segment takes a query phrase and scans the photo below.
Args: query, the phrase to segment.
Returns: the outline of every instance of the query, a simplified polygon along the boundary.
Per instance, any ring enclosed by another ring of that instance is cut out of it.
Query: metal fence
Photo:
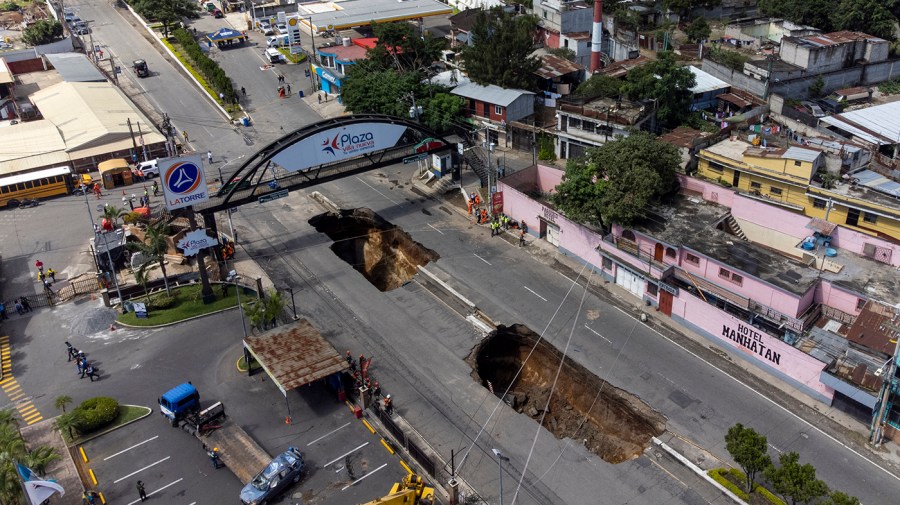
[[[101,289],[101,283],[97,277],[89,277],[70,282],[56,291],[45,291],[41,293],[21,296],[14,300],[8,300],[3,302],[8,313],[13,309],[16,301],[23,298],[27,300],[28,305],[32,308],[50,307],[67,301],[79,295],[96,292]]]
[[[379,407],[377,401],[371,405],[378,416],[382,424],[390,431],[394,438],[422,467],[430,476],[436,477],[436,466],[434,461],[425,452],[406,436],[405,432],[395,423],[389,414]]]

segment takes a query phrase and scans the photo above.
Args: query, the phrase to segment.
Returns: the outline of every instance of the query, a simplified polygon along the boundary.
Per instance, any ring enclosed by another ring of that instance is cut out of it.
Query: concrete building
[[[842,404],[853,403],[855,407],[873,409],[879,386],[871,382],[847,380],[845,371],[851,360],[855,376],[873,375],[886,348],[846,353],[842,347],[828,344],[826,337],[851,345],[849,339],[836,330],[850,327],[864,315],[867,304],[878,304],[889,309],[900,299],[900,282],[894,272],[900,266],[899,245],[783,209],[712,183],[681,176],[682,193],[670,206],[651,208],[646,219],[627,227],[614,225],[608,234],[571,222],[545,199],[530,195],[551,195],[565,173],[555,168],[535,166],[499,180],[499,190],[503,192],[503,212],[528,225],[529,233],[588,263],[601,275],[717,345],[736,350],[735,355],[787,381],[806,394],[829,405],[838,396]],[[865,253],[870,246],[883,251],[877,258]]]
[[[695,84],[691,89],[693,96],[691,106],[691,111],[705,110],[716,106],[718,102],[717,97],[721,95],[729,92],[731,88],[730,84],[715,77],[694,66],[687,66],[695,78]]]
[[[900,243],[900,184],[888,177],[867,169],[849,172],[826,188],[818,171],[825,168],[825,153],[819,149],[808,147],[771,148],[755,147],[741,139],[727,139],[700,151],[697,175],[711,181],[716,181],[754,199],[813,218],[836,224],[867,234]]]
[[[650,108],[636,102],[606,98],[601,98],[582,103],[576,100],[560,101],[556,113],[557,121],[555,150],[557,158],[562,159],[584,157],[587,148],[600,146],[609,141],[628,136],[632,130],[639,130],[652,116]]]
[[[499,143],[500,136],[504,135],[510,122],[519,121],[533,115],[535,110],[534,101],[534,93],[528,91],[513,89],[507,89],[492,85],[484,86],[473,83],[469,83],[455,88],[450,92],[467,100],[466,109],[468,116],[487,128],[492,142]]]
[[[539,35],[545,46],[549,48],[569,48],[575,53],[575,62],[587,68],[590,64],[591,36],[593,17],[593,2],[582,0],[537,0],[528,13],[538,16],[539,30]]]
[[[343,81],[350,66],[359,60],[366,59],[368,49],[374,46],[377,40],[372,38],[358,39],[345,38],[342,44],[334,44],[326,46],[317,47],[318,64],[310,64],[313,70],[319,78],[322,90],[329,94],[340,95]]]
[[[758,18],[740,19],[725,26],[725,37],[740,40],[747,46],[756,49],[769,44],[781,44],[783,37],[801,37],[820,34],[821,30],[810,26],[798,25],[786,20],[766,17]]]
[[[885,104],[832,115],[820,118],[821,126],[830,131],[836,136],[867,147],[873,151],[881,162],[887,165],[893,165],[900,154],[900,102],[891,102]]]
[[[875,63],[887,60],[889,53],[889,42],[879,38],[859,32],[840,31],[821,35],[811,35],[800,37],[784,37],[781,42],[780,59],[784,62],[803,69],[809,73],[824,73],[855,66],[861,62]]]

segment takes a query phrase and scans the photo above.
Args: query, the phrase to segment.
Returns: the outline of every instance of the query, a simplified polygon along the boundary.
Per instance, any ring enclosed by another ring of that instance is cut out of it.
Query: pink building
[[[837,392],[871,409],[878,390],[849,382],[840,365],[852,346],[845,334],[870,299],[894,305],[900,288],[895,269],[900,263],[900,246],[832,226],[777,207],[713,184],[683,177],[682,193],[674,204],[653,211],[639,224],[626,228],[614,224],[609,234],[568,220],[545,199],[534,199],[527,195],[550,195],[562,179],[564,171],[539,165],[502,179],[497,188],[503,192],[504,213],[527,223],[529,232],[558,247],[560,251],[595,266],[607,280],[620,286],[674,320],[720,344],[739,350],[748,360],[790,382],[808,394],[830,405]],[[877,349],[869,360],[861,359],[857,364],[874,371],[880,355]],[[831,337],[842,340],[836,347]]]

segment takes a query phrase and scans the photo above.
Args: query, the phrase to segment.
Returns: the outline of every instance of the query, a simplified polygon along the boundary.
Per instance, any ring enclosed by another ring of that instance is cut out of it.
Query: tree
[[[68,405],[72,403],[72,398],[67,395],[60,395],[55,399],[54,404],[55,408],[62,411],[64,413],[66,413],[66,409]]]
[[[121,209],[109,204],[108,204],[103,207],[103,218],[104,218],[115,227],[119,218],[124,217],[128,211]]]
[[[626,84],[623,89],[624,93],[634,100],[656,100],[656,117],[663,128],[673,128],[677,126],[688,116],[693,95],[691,89],[696,83],[696,79],[689,69],[678,65],[672,52],[666,51],[659,53],[656,60],[635,69],[629,72]]]
[[[399,72],[417,71],[429,65],[440,57],[441,52],[446,46],[446,41],[442,39],[436,39],[430,34],[418,36],[413,25],[406,22],[390,22],[386,23],[376,23],[372,25],[373,34],[378,40],[375,46],[367,52],[367,59],[378,68],[382,70],[391,68]]]
[[[672,12],[679,14],[680,18],[683,19],[687,18],[692,11],[696,9],[709,9],[717,6],[721,4],[721,0],[664,0],[663,5]]]
[[[833,491],[829,496],[821,505],[860,505],[860,502],[858,498],[850,496],[842,492],[838,491]]]
[[[729,429],[725,437],[727,451],[744,472],[746,476],[746,488],[748,492],[753,490],[755,486],[755,478],[757,474],[771,466],[771,459],[767,453],[767,438],[759,434],[751,428],[745,428],[741,423],[737,423]]]
[[[701,41],[708,39],[711,33],[711,29],[707,20],[703,17],[697,17],[686,27],[685,32],[689,40],[698,43]]]
[[[895,28],[897,21],[896,17],[885,6],[882,0],[841,0],[836,6],[831,17],[835,29],[862,32],[876,36],[884,39],[891,40],[895,39]]]
[[[57,416],[54,422],[55,428],[61,432],[65,432],[68,436],[69,440],[74,440],[78,425],[80,421],[78,417],[77,411],[73,411]]]
[[[144,238],[142,242],[128,242],[128,248],[134,251],[138,251],[147,259],[147,263],[155,262],[159,264],[164,281],[165,288],[168,295],[172,295],[168,283],[165,262],[165,255],[168,250],[168,244],[167,239],[170,232],[168,227],[164,221],[157,221],[152,223],[148,223],[144,232]]]
[[[564,47],[558,48],[550,48],[546,49],[547,53],[554,56],[570,61],[574,62],[576,57],[576,53],[570,48]]]
[[[574,95],[581,97],[593,99],[594,98],[611,98],[621,96],[625,81],[620,79],[600,74],[595,74],[585,81],[578,85],[575,90]]]
[[[800,503],[806,503],[828,494],[828,488],[824,482],[816,478],[815,468],[809,464],[799,464],[799,455],[795,451],[779,455],[779,467],[770,466],[766,469],[765,474],[772,484],[775,490],[779,494],[793,505]]]
[[[37,46],[51,43],[63,37],[63,28],[60,22],[55,20],[38,20],[23,30],[22,40],[27,44],[33,46]]]
[[[170,27],[177,24],[183,18],[195,18],[199,16],[200,7],[198,3],[192,0],[135,0],[131,5],[137,12],[148,20],[162,23],[163,27],[163,34],[165,38],[169,37]]]
[[[821,97],[824,87],[825,83],[823,78],[821,74],[819,74],[814,82],[808,88],[809,93],[812,98],[816,98]]]
[[[44,478],[48,465],[61,457],[53,447],[41,445],[29,452],[22,458],[21,462],[40,476]]]
[[[277,325],[277,320],[284,308],[284,300],[280,292],[273,289],[270,289],[265,299],[264,308],[264,313],[265,321],[271,324],[273,328]]]
[[[464,68],[472,81],[481,85],[495,85],[505,88],[533,89],[536,79],[534,73],[540,66],[539,59],[531,55],[534,43],[533,35],[537,27],[537,17],[532,15],[516,15],[506,12],[501,7],[496,7],[478,13],[471,33],[473,44],[463,48],[461,54]]]
[[[769,16],[784,18],[794,23],[816,27],[826,33],[835,30],[831,20],[831,13],[835,10],[838,0],[792,0],[788,2],[781,0],[759,0],[758,5],[759,10]]]
[[[416,71],[402,73],[392,69],[379,70],[377,65],[361,63],[351,66],[342,88],[342,101],[346,108],[355,113],[376,113],[407,117],[410,103],[405,102],[403,98],[411,93],[415,96],[423,95],[418,90],[421,85],[421,74]]]
[[[436,94],[425,102],[423,118],[424,123],[430,128],[437,131],[446,131],[451,129],[463,119],[465,100],[461,97],[447,93],[442,92]]]
[[[680,165],[680,156],[676,147],[661,141],[648,132],[635,132],[627,137],[608,142],[600,147],[588,149],[586,158],[569,160],[563,180],[550,200],[568,217],[581,222],[608,226],[615,223],[627,226],[645,215],[647,206],[678,189],[675,169]]]

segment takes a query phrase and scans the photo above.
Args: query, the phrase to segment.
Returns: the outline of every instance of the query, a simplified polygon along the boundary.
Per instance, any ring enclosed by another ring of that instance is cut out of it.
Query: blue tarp
[[[208,35],[207,34],[207,39],[213,42],[222,42],[239,39],[245,39],[246,37],[242,32],[228,28],[222,28]]]

